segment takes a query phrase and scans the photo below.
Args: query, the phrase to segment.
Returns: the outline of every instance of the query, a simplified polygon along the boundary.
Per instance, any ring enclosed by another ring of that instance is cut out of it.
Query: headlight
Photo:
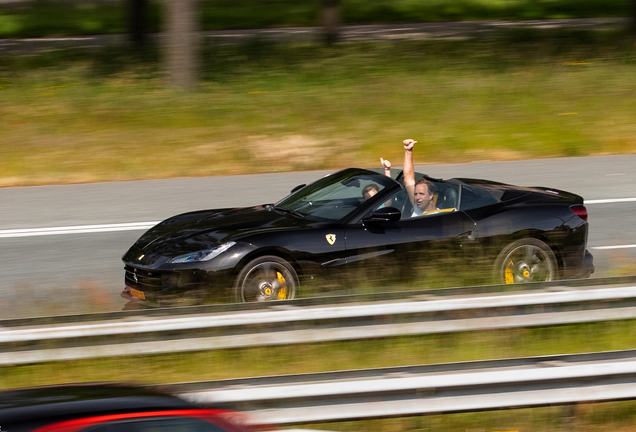
[[[182,255],[171,259],[168,263],[180,263],[195,262],[206,261],[210,260],[229,249],[231,247],[237,243],[232,241],[233,242],[228,242],[215,248],[203,250]]]

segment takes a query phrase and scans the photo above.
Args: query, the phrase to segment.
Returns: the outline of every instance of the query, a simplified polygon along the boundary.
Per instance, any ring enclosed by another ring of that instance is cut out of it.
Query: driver
[[[435,206],[434,197],[434,184],[424,179],[420,180],[416,183],[413,162],[413,155],[412,150],[417,141],[410,139],[405,139],[403,143],[405,151],[405,156],[403,172],[405,187],[408,193],[410,201],[413,205],[413,212],[411,217],[415,217],[437,213],[440,210]]]

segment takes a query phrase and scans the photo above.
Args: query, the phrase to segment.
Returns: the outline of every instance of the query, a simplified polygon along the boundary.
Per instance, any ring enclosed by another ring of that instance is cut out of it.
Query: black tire
[[[517,240],[505,247],[497,257],[493,270],[493,278],[496,284],[506,284],[536,282],[551,281],[557,279],[558,271],[558,264],[555,255],[548,245],[539,240],[530,238]]]
[[[298,285],[298,277],[296,272],[292,266],[286,261],[276,256],[262,256],[251,261],[240,271],[235,282],[233,293],[234,301],[238,303],[282,300],[286,300],[295,298]]]

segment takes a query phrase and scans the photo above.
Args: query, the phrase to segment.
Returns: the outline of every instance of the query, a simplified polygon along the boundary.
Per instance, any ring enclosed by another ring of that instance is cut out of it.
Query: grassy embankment
[[[141,54],[115,48],[96,52],[55,52],[37,56],[4,57],[0,67],[0,186],[123,180],[339,168],[349,166],[377,166],[380,155],[401,166],[401,140],[412,136],[420,141],[415,157],[417,163],[435,163],[629,153],[636,151],[636,79],[634,39],[626,35],[568,31],[541,33],[526,31],[475,40],[346,45],[329,48],[316,46],[280,46],[257,42],[235,47],[206,47],[199,90],[186,94],[164,88],[157,51],[149,49]]]

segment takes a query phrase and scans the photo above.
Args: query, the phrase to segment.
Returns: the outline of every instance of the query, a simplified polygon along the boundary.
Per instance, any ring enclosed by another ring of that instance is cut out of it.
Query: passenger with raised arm
[[[379,186],[373,183],[371,183],[364,187],[362,191],[363,200],[365,201],[369,199],[375,195],[380,191]],[[391,165],[390,161],[381,158],[381,163],[383,167],[386,176],[391,177]]]

